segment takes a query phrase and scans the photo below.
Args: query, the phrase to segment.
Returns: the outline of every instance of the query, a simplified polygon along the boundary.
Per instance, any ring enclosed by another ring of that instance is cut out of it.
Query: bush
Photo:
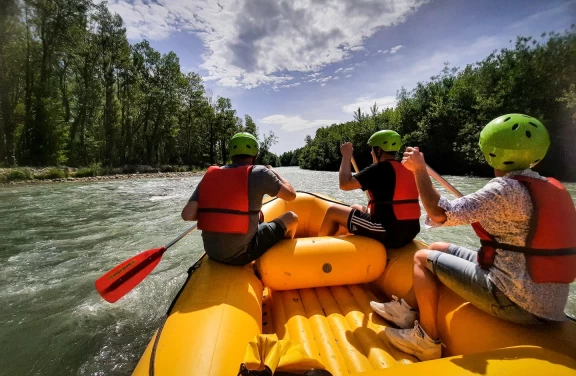
[[[34,177],[32,173],[28,170],[22,169],[14,169],[16,170],[12,170],[3,176],[4,180],[7,181],[30,180],[32,180]]]
[[[52,168],[43,174],[34,176],[37,179],[62,179],[67,177],[67,176],[66,172],[61,169],[57,168]]]
[[[78,169],[75,174],[74,176],[77,177],[93,177],[103,175],[106,171],[102,168],[100,163],[94,163],[90,165],[90,166]]]

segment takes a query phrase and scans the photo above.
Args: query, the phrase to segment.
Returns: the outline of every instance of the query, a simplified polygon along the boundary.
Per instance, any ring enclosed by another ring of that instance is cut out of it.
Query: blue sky
[[[566,30],[576,19],[576,0],[475,0],[295,0],[291,1],[259,0],[109,0],[109,8],[123,17],[131,43],[147,38],[153,47],[164,53],[175,51],[179,57],[182,69],[199,73],[214,96],[228,96],[241,117],[246,114],[253,116],[262,134],[272,129],[280,140],[271,150],[279,153],[303,146],[305,135],[313,135],[318,127],[351,120],[353,111],[359,107],[366,109],[375,102],[381,107],[393,106],[396,93],[402,86],[410,90],[420,81],[425,81],[440,72],[446,62],[458,67],[481,60],[494,50],[512,46],[517,36],[539,36],[542,32]]]

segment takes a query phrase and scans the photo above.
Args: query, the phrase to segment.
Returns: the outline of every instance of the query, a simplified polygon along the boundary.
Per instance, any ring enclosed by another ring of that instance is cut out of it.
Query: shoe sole
[[[423,359],[419,356],[424,356],[424,354],[420,352],[420,353],[411,348],[405,346],[399,343],[394,342],[389,338],[390,343],[395,347],[400,350],[408,354],[414,355],[415,356],[421,361],[427,361],[431,360],[440,359],[438,358]]]

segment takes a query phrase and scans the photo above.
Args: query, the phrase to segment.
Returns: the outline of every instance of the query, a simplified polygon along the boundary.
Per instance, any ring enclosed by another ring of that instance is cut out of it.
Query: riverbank
[[[5,185],[39,184],[73,182],[93,182],[113,180],[128,180],[160,178],[178,178],[185,177],[200,176],[204,174],[205,170],[196,168],[190,168],[186,166],[163,166],[159,167],[143,166],[126,166],[119,168],[108,169],[100,167],[99,164],[82,168],[58,167],[37,168],[31,167],[7,168],[0,168],[0,186]]]

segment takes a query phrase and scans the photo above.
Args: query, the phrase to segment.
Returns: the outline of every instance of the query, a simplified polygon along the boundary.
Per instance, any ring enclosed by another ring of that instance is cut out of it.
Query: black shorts
[[[237,256],[231,260],[224,263],[237,266],[241,265],[245,265],[255,260],[263,255],[270,248],[284,238],[286,229],[286,227],[283,222],[278,219],[276,219],[270,222],[265,222],[260,224],[256,233],[247,247],[246,251]]]
[[[419,221],[415,220],[397,221],[393,223],[385,225],[379,222],[375,221],[369,213],[354,209],[350,213],[347,224],[348,231],[354,234],[360,235],[372,238],[381,242],[388,248],[399,248],[404,246],[412,241],[420,231]]]
[[[347,227],[348,231],[354,234],[369,237],[384,243],[387,235],[386,229],[384,228],[382,224],[374,221],[369,213],[365,212],[355,209],[353,209],[350,214],[347,223]]]

